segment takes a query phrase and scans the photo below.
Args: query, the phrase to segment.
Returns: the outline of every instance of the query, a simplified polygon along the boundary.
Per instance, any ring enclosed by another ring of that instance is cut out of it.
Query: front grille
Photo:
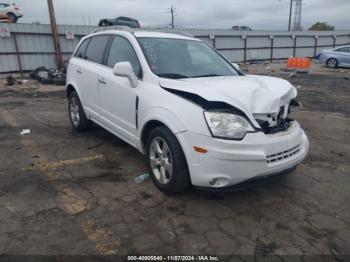
[[[274,163],[291,157],[296,154],[300,151],[300,145],[298,145],[294,147],[285,151],[274,154],[272,154],[267,156],[267,163]]]
[[[256,120],[259,124],[261,128],[262,131],[266,134],[275,134],[281,132],[282,132],[288,129],[293,121],[293,120],[288,118],[280,120],[277,125],[273,127],[269,127],[269,125],[268,121],[265,121],[257,119]]]

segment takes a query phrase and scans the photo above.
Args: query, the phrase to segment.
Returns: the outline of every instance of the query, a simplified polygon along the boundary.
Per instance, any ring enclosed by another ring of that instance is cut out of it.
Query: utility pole
[[[292,14],[293,4],[293,0],[290,0],[290,7],[289,18],[289,22],[288,31],[291,31],[291,24]]]
[[[296,4],[295,5],[294,19],[293,24],[293,31],[298,31],[302,30],[301,20],[302,18],[302,0],[294,0],[294,1]]]
[[[51,30],[53,38],[54,46],[56,55],[56,59],[58,68],[62,68],[63,63],[62,62],[62,57],[59,42],[58,37],[57,26],[55,17],[54,8],[52,0],[47,0],[49,12],[50,22],[51,26]]]
[[[174,13],[175,9],[172,5],[170,9],[171,17],[171,28],[174,29]]]

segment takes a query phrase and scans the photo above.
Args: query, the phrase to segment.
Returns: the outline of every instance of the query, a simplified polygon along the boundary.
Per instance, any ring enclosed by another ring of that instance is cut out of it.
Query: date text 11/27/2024
[[[196,256],[160,256],[156,255],[158,256],[128,256],[127,259],[129,261],[220,261],[219,257],[217,256],[198,255]]]

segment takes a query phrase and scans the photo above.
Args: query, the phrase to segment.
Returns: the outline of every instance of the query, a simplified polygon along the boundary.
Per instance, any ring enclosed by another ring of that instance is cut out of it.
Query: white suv
[[[208,190],[233,190],[252,181],[260,180],[290,171],[304,159],[308,152],[309,142],[298,122],[288,117],[290,111],[298,106],[296,89],[286,80],[264,76],[246,75],[240,72],[213,49],[198,39],[181,34],[115,29],[102,29],[82,39],[69,63],[67,79],[67,93],[71,123],[77,131],[84,131],[90,127],[91,122],[98,124],[145,154],[151,176],[156,186],[162,191],[169,194],[185,190],[191,185]]]
[[[7,20],[12,23],[16,23],[19,18],[23,17],[23,13],[20,9],[16,4],[0,3],[0,20]]]

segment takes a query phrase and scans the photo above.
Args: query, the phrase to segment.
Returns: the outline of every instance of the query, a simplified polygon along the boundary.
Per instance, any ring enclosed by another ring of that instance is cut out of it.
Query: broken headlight
[[[239,140],[243,139],[247,132],[252,132],[254,130],[248,121],[244,117],[237,115],[229,113],[218,112],[210,111],[205,111],[204,113],[206,121],[213,137],[226,139],[230,139]]]

